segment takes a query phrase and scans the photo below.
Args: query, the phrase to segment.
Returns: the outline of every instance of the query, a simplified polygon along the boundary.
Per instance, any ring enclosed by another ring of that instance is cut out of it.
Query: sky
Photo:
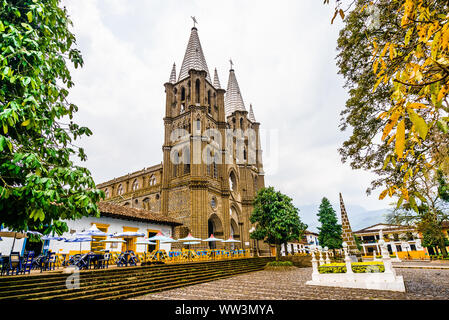
[[[222,88],[226,88],[231,58],[246,108],[252,103],[256,120],[261,123],[263,156],[266,186],[272,186],[291,197],[300,211],[301,219],[314,231],[318,225],[316,214],[322,198],[327,196],[339,216],[339,192],[342,193],[353,229],[359,229],[384,220],[383,216],[388,210],[388,200],[378,201],[379,189],[368,197],[365,191],[374,177],[372,173],[352,170],[348,164],[342,164],[337,150],[350,133],[339,131],[340,113],[348,96],[335,63],[337,35],[343,24],[337,18],[331,26],[333,7],[316,0],[269,1],[143,0],[63,0],[73,23],[72,29],[84,59],[84,68],[71,69],[75,87],[71,89],[69,100],[80,107],[74,121],[90,128],[94,134],[77,141],[85,149],[89,159],[82,164],[88,168],[97,184],[162,162],[163,120],[165,109],[164,83],[168,81],[173,62],[179,73],[193,22],[191,16],[196,16],[199,37],[210,73],[217,68]]]

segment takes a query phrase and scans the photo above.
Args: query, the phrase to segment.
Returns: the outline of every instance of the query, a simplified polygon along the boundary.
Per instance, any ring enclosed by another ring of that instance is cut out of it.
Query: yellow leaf
[[[424,119],[421,117],[411,109],[406,110],[408,111],[410,119],[414,125],[420,137],[424,140],[425,140],[428,131],[428,127]]]
[[[29,120],[25,120],[24,123],[23,121],[21,125],[24,126],[28,126],[30,123],[30,119],[27,119]]]
[[[407,108],[416,109],[425,109],[429,107],[422,103],[410,103],[407,107]]]
[[[385,139],[391,131],[392,129],[396,124],[401,114],[401,112],[399,111],[395,111],[390,117],[387,124],[386,125],[383,132],[382,140],[386,140]]]
[[[404,151],[405,145],[405,123],[403,119],[402,121],[400,121],[397,128],[396,135],[395,151],[399,159],[402,159]]]
[[[387,189],[383,191],[379,196],[379,200],[383,200],[387,194],[389,190]]]

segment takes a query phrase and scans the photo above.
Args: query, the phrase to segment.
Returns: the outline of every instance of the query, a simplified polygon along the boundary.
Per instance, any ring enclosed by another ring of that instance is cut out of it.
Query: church
[[[264,186],[264,175],[259,131],[260,123],[256,121],[252,106],[245,106],[233,67],[232,60],[226,90],[222,89],[216,68],[212,77],[202,49],[196,25],[191,30],[183,61],[178,76],[175,63],[169,77],[169,81],[164,84],[166,98],[164,124],[165,135],[162,144],[162,162],[97,185],[106,195],[105,201],[134,208],[141,208],[177,220],[183,224],[174,228],[173,237],[178,238],[185,237],[190,233],[195,237],[204,239],[213,233],[217,238],[226,239],[232,236],[235,240],[239,240],[243,248],[254,247],[249,235],[252,226],[249,220],[253,207],[253,201],[258,190]],[[219,242],[209,244],[214,247],[222,248],[225,244]]]

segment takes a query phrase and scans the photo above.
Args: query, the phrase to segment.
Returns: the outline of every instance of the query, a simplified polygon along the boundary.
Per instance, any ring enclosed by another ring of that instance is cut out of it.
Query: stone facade
[[[107,193],[107,200],[120,204],[143,208],[174,218],[183,223],[183,226],[175,227],[174,238],[186,236],[190,232],[195,237],[206,239],[212,232],[217,238],[227,239],[232,235],[235,239],[241,241],[239,247],[249,248],[252,242],[249,237],[250,224],[249,217],[253,209],[253,201],[258,189],[264,187],[264,178],[259,135],[259,123],[255,120],[253,110],[249,115],[244,106],[232,67],[228,87],[233,88],[234,92],[228,93],[220,87],[217,71],[212,84],[198,38],[197,28],[192,29],[180,76],[176,82],[176,66],[174,65],[168,82],[164,84],[166,97],[164,124],[163,159],[162,163],[100,184],[96,186]],[[239,108],[228,107],[229,113],[225,112],[225,93],[229,101],[236,102],[234,95],[238,94]],[[250,132],[253,136],[241,133],[239,130]],[[224,243],[217,243],[218,248],[224,247]],[[250,149],[254,151],[251,158]]]

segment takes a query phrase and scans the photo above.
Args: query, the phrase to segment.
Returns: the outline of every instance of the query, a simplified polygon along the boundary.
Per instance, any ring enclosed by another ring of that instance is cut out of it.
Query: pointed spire
[[[169,83],[173,83],[172,84],[176,83],[176,66],[174,62],[173,66],[170,76]]]
[[[207,73],[206,79],[211,83],[212,83],[207,65],[202,49],[198,35],[197,28],[193,26],[190,36],[183,61],[180,71],[178,82],[188,77],[189,70],[194,69],[200,71],[206,71]]]
[[[213,86],[217,89],[221,89],[220,81],[219,80],[217,70],[215,67],[214,75],[214,79]]]
[[[347,243],[349,252],[350,254],[354,254],[359,255],[360,253],[355,242],[354,236],[351,228],[346,210],[344,204],[341,192],[339,195],[340,197],[341,218],[342,230],[342,237],[343,241]]]
[[[226,116],[237,110],[246,111],[237,80],[233,69],[231,68],[230,70],[227,88],[227,91],[225,97],[225,112]],[[232,68],[232,62],[231,65]]]
[[[250,106],[249,116],[248,116],[250,121],[254,123],[255,121],[256,123],[256,121],[253,110],[252,105],[251,103]]]

